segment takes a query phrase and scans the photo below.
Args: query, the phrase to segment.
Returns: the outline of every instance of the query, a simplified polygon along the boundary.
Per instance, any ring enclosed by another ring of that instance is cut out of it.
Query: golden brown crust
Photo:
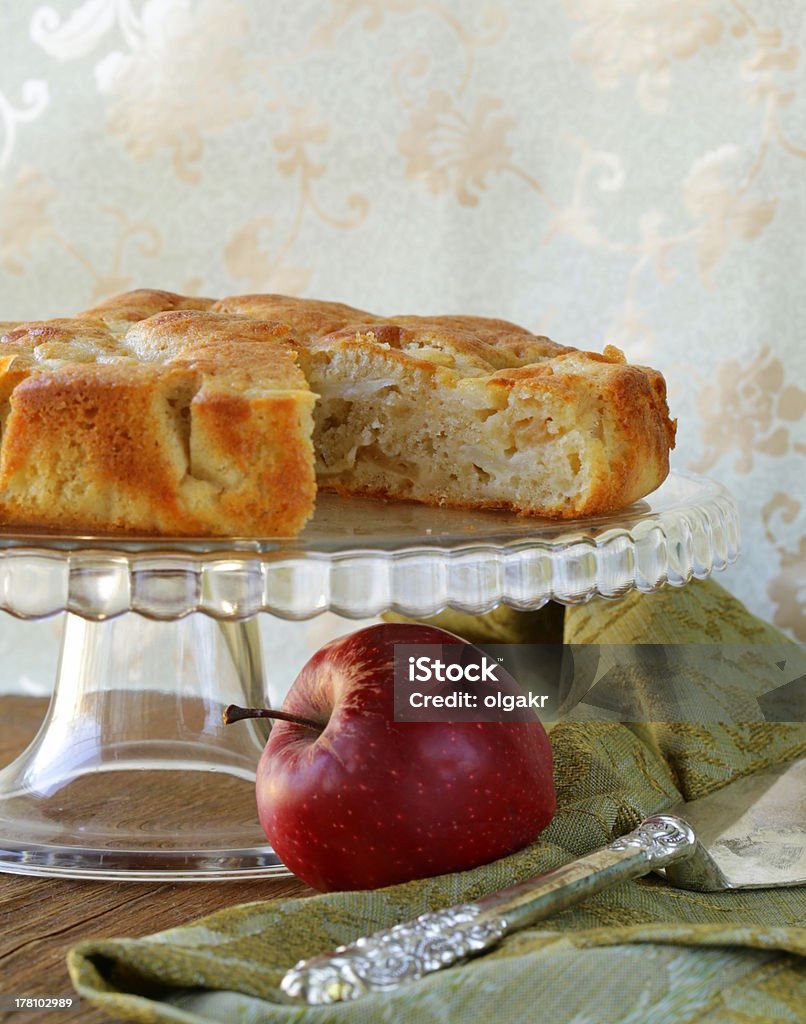
[[[173,292],[151,289],[137,289],[113,297],[79,314],[80,317],[99,319],[105,322],[134,322],[164,311],[175,310],[207,310],[213,305],[214,300],[208,298],[184,296]]]
[[[239,317],[179,309],[152,316],[118,332],[95,318],[24,325],[0,341],[0,404],[1,408],[0,515],[6,523],[97,531],[195,535],[295,535],[312,512],[315,493],[310,437],[313,400],[283,326]],[[126,302],[109,306],[132,309]]]
[[[385,320],[370,324],[351,325],[313,340],[312,344],[319,348],[372,347],[377,345],[399,353],[404,361],[427,362],[448,367],[461,375],[482,373],[491,374],[500,369],[508,369],[525,364],[536,364],[571,351],[545,338],[515,331],[498,334],[482,325],[476,333],[466,324],[457,327],[454,322],[457,318],[433,318],[402,318],[398,321]]]
[[[314,399],[305,374],[325,379],[331,359],[347,358],[366,375],[394,372],[411,387],[463,389],[499,411],[519,402],[525,409],[552,408],[569,422],[592,423],[596,435],[585,469],[587,485],[577,496],[544,509],[516,497],[461,499],[438,490],[418,496],[418,501],[547,513],[561,518],[610,512],[653,490],[666,476],[676,425],[669,419],[664,378],[654,369],[627,365],[621,352],[608,346],[602,355],[567,348],[505,321],[467,316],[380,317],[343,304],[275,295],[245,295],[215,300],[140,289],[114,297],[74,318],[6,325],[0,332],[0,522],[79,530],[181,534],[293,535],[312,511],[315,490],[311,436]],[[319,485],[345,493],[404,497],[396,487],[328,476]]]
[[[45,524],[51,519],[44,502],[31,501],[31,488],[27,485],[33,469],[40,480],[56,483],[58,488],[47,488],[45,494],[58,505],[63,490],[75,491],[69,504],[60,509],[59,522],[76,506],[85,527],[100,527],[108,515],[113,530],[153,515],[156,530],[177,519],[177,476],[171,456],[153,430],[161,388],[174,384],[159,366],[79,365],[60,366],[47,373],[33,373],[14,390],[4,438],[2,470],[6,512],[10,519]],[[112,489],[126,514],[102,511],[102,497]],[[193,385],[187,375],[175,384]],[[85,503],[87,491],[93,500]]]
[[[234,313],[288,324],[303,339],[316,338],[342,328],[349,324],[373,323],[378,319],[369,313],[340,303],[270,294],[234,296],[218,300],[210,307],[213,312]]]
[[[407,316],[389,318],[388,322],[403,327],[405,337],[420,345],[435,343],[447,349],[472,352],[484,358],[492,369],[538,362],[572,350],[556,343],[545,337],[534,335],[526,329],[502,320],[469,316],[436,316],[422,317]]]

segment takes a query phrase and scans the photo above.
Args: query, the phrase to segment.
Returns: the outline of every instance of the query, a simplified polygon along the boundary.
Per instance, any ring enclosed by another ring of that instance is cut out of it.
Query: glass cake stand
[[[33,743],[0,774],[0,871],[63,877],[176,881],[268,876],[286,872],[259,829],[254,802],[255,768],[267,736],[266,722],[250,721],[225,728],[221,713],[228,703],[266,706],[267,698],[256,616],[261,611],[286,619],[307,619],[329,610],[345,617],[365,618],[391,609],[410,616],[429,616],[447,606],[477,614],[503,603],[521,610],[536,609],[550,600],[571,604],[684,584],[725,567],[738,553],[739,529],[736,503],[720,484],[674,471],[654,494],[614,515],[570,522],[550,521],[497,512],[470,512],[320,494],[314,519],[295,539],[138,539],[0,531],[0,610],[31,620],[66,612],[59,669],[48,713]]]

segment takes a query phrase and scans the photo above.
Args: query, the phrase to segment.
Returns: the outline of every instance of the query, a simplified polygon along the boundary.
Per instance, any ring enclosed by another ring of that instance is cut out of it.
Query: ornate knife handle
[[[477,904],[465,904],[422,915],[414,920],[357,940],[350,945],[338,947],[332,954],[325,954],[300,962],[284,976],[280,987],[287,997],[315,1005],[355,999],[371,991],[387,991],[453,964],[496,944],[507,930],[504,918],[480,921],[481,910]]]
[[[469,903],[430,913],[323,954],[297,963],[282,979],[281,990],[290,1000],[316,1005],[353,1000],[373,991],[386,992],[492,948],[508,933],[545,918],[605,888],[698,853],[707,858],[687,823],[673,815],[660,815],[645,820],[635,831],[576,861]]]

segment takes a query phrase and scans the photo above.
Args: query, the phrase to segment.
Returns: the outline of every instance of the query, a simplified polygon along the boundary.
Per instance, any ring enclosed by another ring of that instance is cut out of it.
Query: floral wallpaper
[[[464,312],[505,317],[570,344],[600,349],[609,342],[665,371],[679,428],[675,466],[712,474],[732,488],[743,510],[744,554],[722,580],[755,611],[806,642],[806,392],[804,340],[806,336],[806,7],[772,0],[552,0],[537,4],[492,0],[55,0],[1,5],[0,17],[0,320],[68,314],[116,291],[144,285],[212,295],[265,289],[334,299],[387,312]]]

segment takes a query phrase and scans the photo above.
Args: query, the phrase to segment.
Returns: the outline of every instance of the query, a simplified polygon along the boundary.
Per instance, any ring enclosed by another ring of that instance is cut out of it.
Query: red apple
[[[394,722],[394,644],[466,643],[441,629],[417,624],[379,624],[332,641],[320,649],[301,670],[281,709],[288,719],[275,722],[257,771],[257,802],[261,824],[274,849],[292,872],[319,891],[375,888],[427,876],[468,869],[516,851],[534,840],[552,817],[555,807],[549,742],[540,721]]]

